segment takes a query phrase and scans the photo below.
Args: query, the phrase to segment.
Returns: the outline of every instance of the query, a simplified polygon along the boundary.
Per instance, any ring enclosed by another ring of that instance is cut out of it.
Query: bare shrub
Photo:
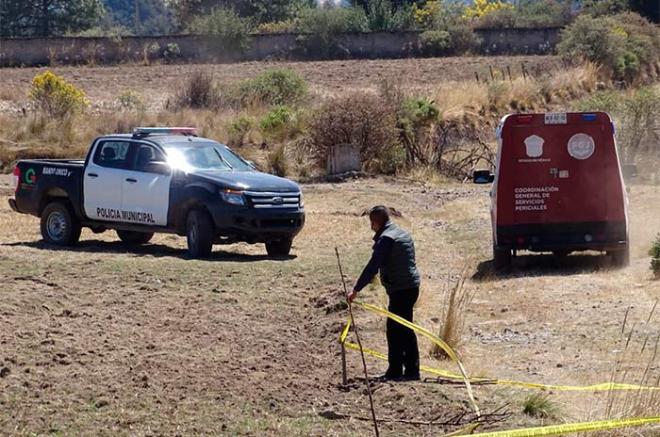
[[[273,174],[281,177],[285,177],[289,175],[289,164],[287,155],[286,150],[284,145],[280,145],[273,150],[267,157],[268,171]]]
[[[391,172],[404,163],[395,161],[402,158],[401,149],[397,142],[396,116],[390,107],[384,103],[383,99],[371,94],[363,93],[351,96],[333,98],[324,104],[318,113],[310,128],[310,139],[313,146],[311,151],[315,160],[319,166],[325,167],[331,148],[336,145],[343,144],[349,144],[359,147],[363,164],[375,171],[385,170]]]
[[[461,346],[464,331],[465,313],[474,296],[474,290],[464,285],[467,278],[467,272],[463,271],[458,277],[453,278],[449,276],[446,284],[442,317],[442,323],[439,333],[439,337],[453,349],[457,349]],[[431,351],[431,355],[439,359],[447,359],[445,351],[435,344]]]
[[[186,82],[175,95],[175,109],[186,108],[203,109],[213,108],[218,102],[217,93],[214,83],[212,73],[200,70],[193,73]]]

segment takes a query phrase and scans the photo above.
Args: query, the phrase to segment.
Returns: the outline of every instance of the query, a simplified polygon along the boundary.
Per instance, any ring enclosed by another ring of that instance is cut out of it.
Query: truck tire
[[[208,213],[202,210],[196,209],[189,212],[186,223],[186,231],[188,250],[191,257],[196,258],[206,258],[210,256],[212,252],[212,248],[214,237],[214,226],[211,218]]]
[[[140,245],[148,243],[153,237],[154,233],[140,232],[120,230],[116,230],[117,235],[124,244],[131,245]]]
[[[42,236],[45,242],[60,246],[68,246],[75,245],[79,240],[81,233],[81,226],[78,220],[64,203],[59,201],[55,201],[46,206],[41,215],[40,227]]]
[[[512,258],[512,253],[510,249],[506,249],[495,247],[493,249],[493,262],[494,268],[496,272],[505,272],[511,268]]]
[[[284,257],[289,255],[291,250],[293,240],[289,238],[285,239],[277,240],[270,241],[265,243],[267,253],[271,257]]]
[[[621,268],[629,266],[630,262],[630,250],[629,243],[626,243],[625,247],[619,250],[610,251],[607,253],[611,258],[613,266]]]

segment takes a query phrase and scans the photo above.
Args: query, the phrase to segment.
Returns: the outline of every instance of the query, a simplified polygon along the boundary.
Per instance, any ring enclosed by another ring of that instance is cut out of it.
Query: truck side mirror
[[[494,175],[489,171],[491,170],[475,170],[473,173],[473,183],[476,184],[488,184],[493,182],[494,180]]]

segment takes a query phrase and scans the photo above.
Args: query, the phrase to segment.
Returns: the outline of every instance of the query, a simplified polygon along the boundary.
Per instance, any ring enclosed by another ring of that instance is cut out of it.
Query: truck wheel
[[[41,215],[41,219],[40,226],[43,239],[48,243],[61,246],[69,246],[77,243],[81,234],[81,226],[78,220],[64,203],[60,202],[52,202],[46,206]]]
[[[154,233],[140,232],[120,230],[115,230],[118,236],[122,242],[128,245],[140,245],[148,243],[153,237]]]
[[[512,253],[510,249],[505,249],[494,247],[493,250],[493,261],[494,267],[497,272],[506,271],[511,267],[512,257]]]
[[[289,238],[286,239],[270,241],[265,244],[268,255],[272,257],[280,257],[289,256],[291,249],[293,240]]]
[[[211,255],[214,236],[214,226],[211,218],[205,211],[195,209],[188,214],[186,226],[186,231],[188,250],[190,254],[193,258],[205,258]]]
[[[630,263],[630,252],[629,243],[626,243],[625,247],[619,250],[611,251],[607,253],[611,258],[613,266],[618,267],[622,267],[620,268],[627,267]]]

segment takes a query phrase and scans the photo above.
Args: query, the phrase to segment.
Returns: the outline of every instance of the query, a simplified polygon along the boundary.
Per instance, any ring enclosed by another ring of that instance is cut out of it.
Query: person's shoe
[[[413,374],[404,374],[400,379],[400,380],[407,381],[419,381],[420,379],[420,375],[419,373],[415,373]]]
[[[399,380],[404,376],[400,373],[398,373],[387,371],[386,373],[376,378],[377,380],[384,381],[395,381]]]

